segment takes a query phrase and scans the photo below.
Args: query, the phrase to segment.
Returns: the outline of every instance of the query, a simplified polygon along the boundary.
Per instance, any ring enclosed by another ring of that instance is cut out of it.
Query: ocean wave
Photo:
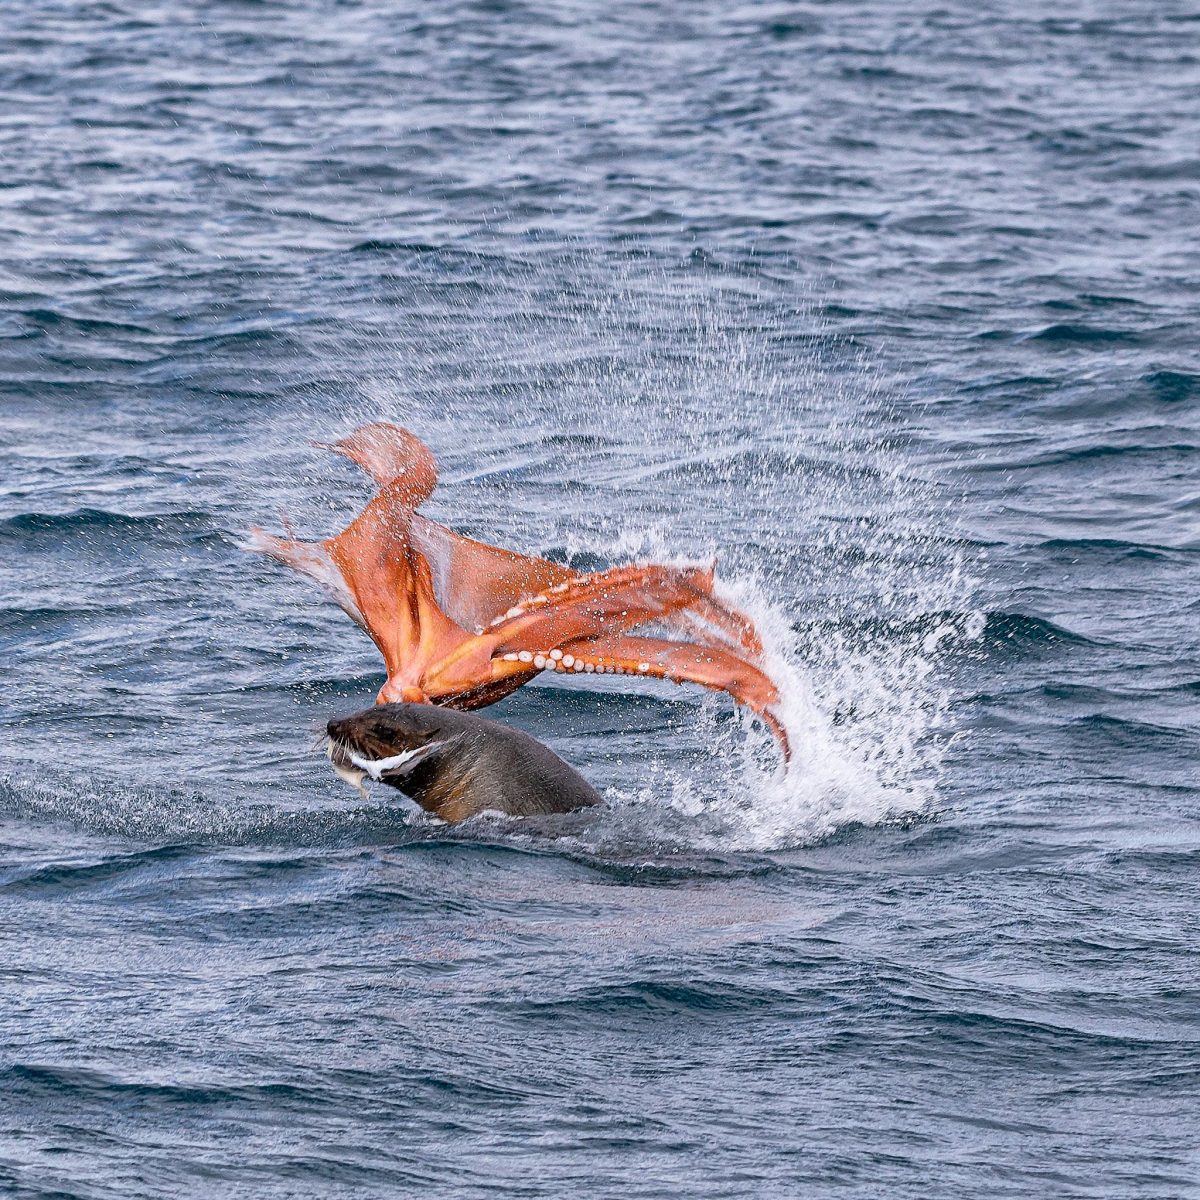
[[[156,331],[149,327],[129,322],[121,322],[91,317],[76,316],[45,308],[25,309],[21,315],[40,328],[62,328],[89,335],[106,335],[119,336],[132,334],[142,338],[155,336]]]
[[[31,535],[49,535],[64,538],[76,535],[131,536],[166,534],[201,534],[216,537],[218,533],[212,528],[213,514],[199,510],[177,510],[154,514],[127,514],[104,509],[84,507],[65,513],[25,512],[0,520],[0,540],[29,539]]]
[[[1164,369],[1147,373],[1142,376],[1142,381],[1149,386],[1156,399],[1168,403],[1178,403],[1193,397],[1200,389],[1200,375],[1181,371]]]
[[[1039,549],[1054,552],[1064,552],[1082,557],[1093,556],[1110,561],[1114,558],[1154,561],[1167,559],[1182,552],[1180,548],[1149,543],[1110,538],[1051,538],[1038,544]]]
[[[1088,326],[1075,323],[1054,323],[1034,332],[1019,336],[1017,340],[1047,343],[1054,346],[1085,346],[1118,344],[1125,345],[1137,345],[1143,343],[1144,337],[1140,332],[1103,326]]]
[[[253,1110],[262,1108],[284,1110],[295,1105],[332,1104],[338,1097],[334,1091],[291,1083],[255,1083],[231,1084],[226,1080],[185,1084],[173,1084],[132,1080],[98,1070],[80,1067],[17,1062],[0,1069],[0,1077],[9,1093],[40,1094],[48,1098],[73,1099],[159,1109],[175,1106],[234,1106]]]
[[[83,890],[92,890],[118,882],[146,868],[172,862],[190,853],[190,847],[177,844],[170,844],[127,854],[108,855],[95,860],[76,864],[62,863],[30,868],[10,868],[0,871],[0,892],[16,892],[48,898]]]
[[[1101,735],[1106,742],[1132,748],[1144,749],[1152,743],[1162,750],[1171,745],[1184,753],[1192,749],[1200,749],[1200,730],[1175,726],[1103,713],[1095,713],[1073,719],[1072,724],[1078,729]]]
[[[410,821],[402,803],[389,797],[377,803],[352,805],[264,803],[253,788],[239,792],[226,783],[209,793],[171,788],[149,779],[139,784],[110,771],[91,769],[85,779],[66,771],[22,766],[0,774],[0,813],[26,822],[41,823],[157,845],[165,843],[172,846],[255,844],[333,847],[358,844],[394,844],[408,837],[431,836],[435,827]]]
[[[982,641],[987,648],[998,653],[1026,652],[1059,645],[1078,646],[1092,646],[1100,644],[1095,640],[1047,619],[1017,612],[995,611],[987,614]]]
[[[718,981],[687,983],[676,980],[636,980],[581,988],[559,999],[519,1001],[506,1006],[514,1018],[535,1023],[555,1023],[565,1020],[594,1018],[603,1021],[634,1018],[640,1015],[668,1021],[682,1017],[739,1015],[748,1016],[758,1012],[769,1012],[776,1016],[797,1006],[796,995],[785,988]]]
[[[981,613],[947,610],[939,610],[897,617],[867,616],[860,618],[842,618],[794,627],[805,640],[837,633],[855,643],[879,642],[918,647],[930,654],[941,649],[951,655],[977,656],[980,650],[995,653],[1025,652],[1059,644],[1086,646],[1098,644],[1092,639],[1047,619],[1012,611],[996,610]]]

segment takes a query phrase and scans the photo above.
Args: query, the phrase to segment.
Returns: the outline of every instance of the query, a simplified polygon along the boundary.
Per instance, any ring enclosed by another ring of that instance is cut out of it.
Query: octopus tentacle
[[[257,527],[251,527],[242,548],[272,558],[313,579],[327,596],[337,604],[358,624],[369,632],[366,619],[341,573],[323,544],[276,537]]]
[[[615,633],[665,617],[689,606],[711,586],[711,569],[678,568],[647,564],[638,564],[582,576],[556,585],[522,601],[494,619],[488,631],[495,635],[497,653],[533,642],[554,646],[571,639]]]
[[[496,614],[505,611],[523,597],[577,575],[573,570],[537,557],[523,555],[471,539],[413,511],[408,531],[414,545],[429,561],[438,598],[446,613],[465,629],[488,623]],[[312,444],[328,449],[361,466],[383,490],[399,483],[401,494],[413,510],[431,496],[438,478],[436,461],[426,445],[407,430],[388,422],[377,422],[360,427],[346,437],[330,443],[316,441]]]
[[[690,682],[727,693],[738,703],[753,710],[775,734],[787,756],[789,752],[788,737],[775,711],[780,699],[777,687],[761,669],[727,651],[653,637],[627,635],[578,640],[542,650],[508,651],[499,656],[502,662],[565,674],[616,674],[663,679],[678,683]]]
[[[710,590],[698,596],[695,601],[670,621],[672,631],[689,640],[716,648],[724,645],[738,648],[740,652],[759,658],[764,654],[764,648],[760,635],[750,618],[718,598]]]
[[[491,626],[480,634],[449,647],[446,657],[428,667],[427,686],[432,691],[453,694],[477,683],[485,663],[491,663],[490,677],[495,683],[509,673],[509,668],[495,668],[496,661],[529,665],[533,661],[527,646],[556,646],[576,640],[615,634],[679,610],[693,600],[697,589],[710,583],[710,572],[641,564],[578,577],[553,586],[548,591],[529,597],[492,621]]]
[[[432,667],[471,641],[473,636],[449,618],[437,603],[429,564],[412,543],[410,530],[413,513],[405,480],[393,480],[378,493],[354,522],[338,535],[320,543],[362,615],[362,622],[383,656],[389,679],[380,695],[381,700],[412,699]],[[476,669],[484,669],[487,655],[480,647]]]

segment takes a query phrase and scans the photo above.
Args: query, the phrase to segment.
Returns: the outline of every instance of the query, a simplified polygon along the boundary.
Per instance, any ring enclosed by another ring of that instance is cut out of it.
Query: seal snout
[[[408,718],[400,706],[379,706],[351,716],[331,719],[327,724],[328,743],[326,752],[336,773],[363,793],[366,778],[405,789],[408,774],[436,754],[445,743],[435,732]]]
[[[362,713],[347,717],[336,717],[329,720],[326,727],[327,739],[325,752],[335,774],[358,791],[364,800],[369,798],[365,782],[369,775],[378,778],[362,764],[366,761],[362,752],[366,749],[363,742]]]
[[[374,759],[391,757],[420,745],[427,740],[420,730],[410,727],[410,723],[393,716],[386,707],[378,706],[349,716],[332,718],[328,721],[326,729],[330,741],[337,744],[346,755],[352,754]]]
[[[334,717],[327,722],[326,731],[331,740],[343,743],[353,740],[357,729],[361,724],[361,713],[346,717]]]

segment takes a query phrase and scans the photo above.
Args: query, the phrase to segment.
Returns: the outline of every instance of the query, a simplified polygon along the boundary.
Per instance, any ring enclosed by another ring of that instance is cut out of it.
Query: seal
[[[403,791],[424,809],[446,822],[457,823],[486,810],[517,816],[562,813],[600,804],[602,798],[580,774],[545,746],[522,731],[468,713],[428,704],[399,702],[380,705],[329,721],[327,754],[337,774],[361,790],[366,777]]]

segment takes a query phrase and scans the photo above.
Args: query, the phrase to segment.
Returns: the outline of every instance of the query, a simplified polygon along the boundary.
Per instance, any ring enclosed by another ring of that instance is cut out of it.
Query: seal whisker
[[[336,775],[358,791],[359,795],[364,801],[368,801],[370,797],[363,781],[366,777],[366,772],[360,769],[354,769],[347,765],[347,748],[331,737],[327,739],[325,752]]]

